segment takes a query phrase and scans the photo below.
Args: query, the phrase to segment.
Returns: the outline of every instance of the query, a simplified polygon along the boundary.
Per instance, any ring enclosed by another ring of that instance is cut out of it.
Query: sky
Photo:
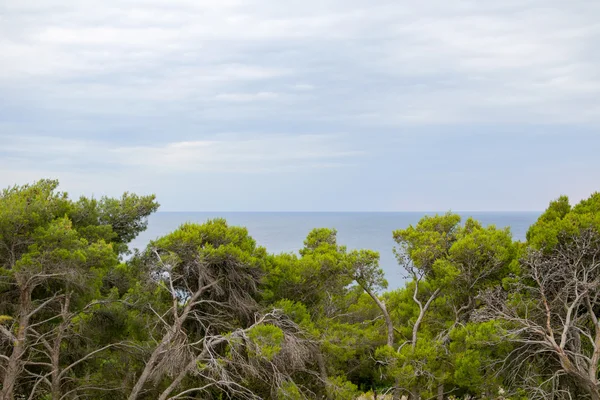
[[[32,182],[41,178],[56,178],[72,196],[116,196],[125,191],[157,194],[162,211],[320,211],[543,210],[551,200],[564,193],[576,202],[600,188],[600,2],[593,0],[423,0],[301,0],[0,0],[0,187]]]

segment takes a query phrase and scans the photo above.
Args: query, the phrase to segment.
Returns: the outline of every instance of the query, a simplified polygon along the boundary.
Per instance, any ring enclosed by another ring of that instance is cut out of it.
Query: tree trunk
[[[14,344],[13,350],[9,360],[3,382],[0,400],[12,400],[14,397],[14,389],[19,375],[22,369],[21,359],[25,351],[24,346],[24,335],[22,335],[23,328],[19,327],[18,337]]]
[[[51,395],[52,400],[60,400],[61,396],[60,381],[59,375],[60,371],[58,367],[58,355],[52,354],[52,360],[51,364],[53,365],[53,370],[51,376]]]
[[[420,400],[420,393],[418,388],[417,387],[413,387],[411,391],[411,400]]]
[[[51,358],[52,371],[51,378],[51,394],[53,400],[60,400],[62,396],[61,385],[61,373],[60,362],[61,346],[65,333],[68,329],[69,323],[70,295],[67,295],[61,308],[61,312],[62,320],[57,330],[57,334],[52,347]]]
[[[582,383],[586,391],[589,393],[591,400],[600,400],[600,391],[597,384],[593,381],[585,379]]]
[[[148,380],[155,365],[159,354],[162,352],[163,344],[162,346],[162,342],[153,352],[150,358],[146,364],[144,369],[138,380],[136,382],[127,400],[136,400],[140,393],[147,380]]]
[[[23,367],[22,359],[25,353],[27,332],[29,328],[29,315],[31,304],[30,290],[25,289],[20,292],[19,327],[13,345],[13,349],[9,359],[2,384],[2,388],[0,400],[14,400],[14,390],[19,376],[22,371]]]
[[[400,383],[398,378],[396,378],[395,381],[395,385],[393,389],[392,395],[392,399],[395,400],[401,400],[402,398],[402,396],[400,388]]]
[[[155,366],[170,343],[177,335],[181,330],[183,324],[187,319],[192,308],[196,301],[202,294],[205,290],[216,284],[218,280],[215,281],[197,289],[189,299],[181,314],[178,313],[179,301],[176,290],[174,289],[172,281],[170,283],[171,294],[173,303],[171,310],[174,317],[173,325],[168,330],[152,353],[142,373],[136,382],[127,400],[136,400],[139,396],[144,386],[154,371]],[[156,255],[160,260],[160,257],[155,250]]]
[[[432,302],[435,300],[440,292],[439,288],[435,290],[423,307],[422,304],[416,297],[418,285],[415,289],[414,300],[419,305],[420,311],[419,315],[413,327],[412,344],[413,351],[416,347],[418,331],[421,323],[422,322],[427,311]]]
[[[189,371],[193,369],[202,358],[202,353],[201,355],[191,360],[190,362],[171,383],[167,389],[165,389],[159,397],[158,400],[166,400],[170,395],[181,383]]]
[[[413,297],[414,301],[418,304],[420,311],[419,315],[413,327],[411,349],[412,347],[413,355],[416,349],[418,335],[418,331],[426,313],[428,309],[431,304],[437,297],[440,292],[439,288],[435,290],[423,307],[422,303],[417,299],[418,289],[418,282],[417,280]],[[416,386],[411,389],[411,396],[412,400],[419,400],[420,396],[418,388]]]
[[[368,295],[372,298],[381,311],[383,315],[386,322],[387,332],[387,345],[393,348],[394,344],[394,328],[392,320],[386,307],[384,303],[367,287],[363,285],[363,288]]]
[[[316,353],[316,357],[319,369],[320,377],[322,381],[324,390],[325,390],[325,394],[324,398],[328,400],[330,399],[329,392],[328,394],[327,388],[327,384],[328,376],[325,363],[321,349],[319,347],[315,349]]]
[[[163,338],[157,347],[155,348],[146,364],[144,369],[142,373],[136,382],[129,396],[128,395],[128,400],[136,400],[140,394],[145,384],[149,379],[160,356],[164,352],[167,345],[171,340],[175,333],[174,328],[171,329]]]
[[[444,398],[444,385],[445,384],[441,383],[438,385],[437,392],[437,400],[443,400]]]
[[[372,299],[379,308],[383,315],[386,323],[387,333],[387,345],[393,348],[394,346],[394,329],[393,322],[385,304],[367,287],[363,285],[363,288],[365,291]],[[401,394],[400,389],[398,384],[398,380],[396,380],[395,385],[392,392],[392,400],[401,400]]]
[[[577,368],[577,366],[573,364],[564,350],[563,350],[555,344],[555,349],[563,369],[578,382],[580,387],[589,393],[591,400],[600,400],[600,391],[598,385],[598,381],[595,377],[591,377],[587,374]]]

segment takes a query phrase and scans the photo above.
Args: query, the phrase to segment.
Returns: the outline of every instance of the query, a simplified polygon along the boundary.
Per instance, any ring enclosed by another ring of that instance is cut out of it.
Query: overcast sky
[[[117,195],[125,190],[157,194],[163,211],[320,210],[345,211],[480,210],[540,210],[562,193],[578,201],[600,187],[600,2],[593,0],[356,1],[347,0],[0,0],[0,186],[23,184],[44,177],[60,178],[62,188],[74,195]]]

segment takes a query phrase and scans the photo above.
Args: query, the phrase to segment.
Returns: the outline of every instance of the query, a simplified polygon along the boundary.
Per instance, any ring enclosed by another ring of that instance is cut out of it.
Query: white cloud
[[[315,119],[356,119],[357,115],[378,115],[375,124],[396,125],[420,123],[511,122],[600,122],[596,111],[600,105],[600,73],[597,44],[600,32],[595,16],[600,15],[600,4],[583,0],[569,2],[536,0],[524,1],[486,2],[467,0],[448,2],[437,0],[420,3],[385,0],[376,4],[342,0],[281,2],[273,0],[220,1],[108,0],[103,2],[81,1],[26,0],[6,5],[0,33],[0,90],[34,97],[38,107],[73,112],[83,109],[139,115],[161,107],[164,101],[177,101],[204,107],[214,99],[232,103],[251,103],[292,93],[307,93],[319,86],[318,102],[294,96],[276,106],[280,113],[293,112]],[[214,106],[221,115],[232,115],[226,106]],[[125,99],[136,106],[123,106]],[[376,83],[379,90],[368,89]]]
[[[270,100],[278,98],[280,96],[276,93],[272,92],[259,92],[257,93],[227,93],[219,94],[214,97],[218,100],[237,102],[246,102],[266,100]]]
[[[36,171],[43,166],[49,171],[58,172],[73,169],[112,169],[123,170],[133,167],[161,173],[201,172],[261,173],[341,167],[364,153],[339,143],[341,135],[282,135],[259,135],[249,139],[235,135],[223,135],[205,140],[183,141],[152,145],[136,146],[117,146],[101,141],[67,140],[55,137],[35,136],[0,136],[0,140],[4,143],[0,159],[9,160],[13,168],[30,169],[35,166]]]
[[[169,143],[165,146],[147,146],[118,148],[113,151],[124,164],[171,171],[207,171],[249,173],[266,172],[278,172],[310,168],[308,169],[342,166],[349,159],[359,156],[362,152],[347,150],[336,150],[332,148],[332,138],[309,135],[299,136],[272,136],[250,139],[198,141]]]
[[[265,172],[292,171],[305,180],[296,182],[283,175],[269,187],[316,185],[318,190],[345,191],[349,199],[359,173],[368,182],[380,175],[376,196],[365,190],[365,196],[387,199],[382,188],[407,169],[417,178],[426,172],[412,173],[415,164],[396,154],[428,156],[428,149],[439,144],[431,138],[451,136],[450,144],[460,143],[462,131],[493,137],[514,127],[550,136],[560,128],[589,140],[600,124],[600,3],[587,0],[458,0],[454,1],[362,0],[12,0],[0,5],[0,183],[12,184],[30,176],[60,175],[74,186],[83,185],[90,173],[104,186],[128,189],[128,185],[153,186],[154,174],[168,176],[163,182],[175,189],[191,175],[240,174],[237,185],[268,187],[260,178]],[[346,132],[348,136],[306,136],[310,132]],[[411,137],[406,149],[395,136]],[[229,184],[214,177],[214,188]],[[447,193],[429,197],[441,202]],[[454,163],[449,149],[446,162]],[[219,132],[239,132],[233,137]]]
[[[293,84],[295,85],[291,85],[291,88],[298,91],[311,91],[315,89],[315,86],[310,84]]]

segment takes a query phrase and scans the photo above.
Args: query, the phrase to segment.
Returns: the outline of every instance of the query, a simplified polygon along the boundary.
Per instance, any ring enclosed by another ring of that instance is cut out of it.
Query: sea
[[[225,218],[229,225],[245,226],[253,238],[262,246],[272,253],[290,252],[297,253],[303,246],[303,242],[309,232],[314,228],[336,228],[338,244],[346,246],[350,249],[368,249],[378,251],[380,255],[380,265],[384,272],[389,285],[387,289],[395,289],[403,286],[406,280],[406,273],[398,264],[392,251],[396,244],[392,236],[392,231],[416,224],[424,215],[433,215],[437,213],[411,212],[159,212],[149,216],[148,229],[140,234],[131,244],[130,248],[144,249],[150,241],[171,232],[186,222],[202,223],[214,218]],[[509,227],[515,240],[524,240],[529,226],[535,222],[541,213],[537,212],[457,212],[464,220],[471,216],[485,225],[494,225],[498,227]]]

